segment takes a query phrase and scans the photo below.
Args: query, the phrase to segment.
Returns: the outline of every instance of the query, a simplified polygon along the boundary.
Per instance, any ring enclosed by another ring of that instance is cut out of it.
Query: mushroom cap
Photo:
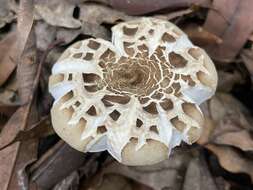
[[[77,42],[67,49],[53,66],[49,82],[49,90],[55,99],[51,112],[52,123],[57,134],[71,146],[79,151],[88,152],[95,152],[107,150],[118,161],[128,165],[150,165],[161,161],[167,158],[172,148],[179,145],[183,141],[189,144],[194,143],[200,136],[204,121],[199,105],[214,94],[217,86],[217,74],[213,63],[204,50],[192,44],[185,33],[172,23],[158,19],[145,17],[115,25],[112,29],[112,42],[101,39],[88,39]]]

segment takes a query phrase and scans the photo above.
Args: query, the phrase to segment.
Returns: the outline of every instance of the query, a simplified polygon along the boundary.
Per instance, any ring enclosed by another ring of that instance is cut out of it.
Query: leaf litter
[[[79,0],[54,0],[50,1],[32,0],[1,0],[0,15],[0,185],[0,190],[31,189],[50,189],[59,190],[63,189],[126,190],[164,190],[173,189],[177,190],[208,189],[213,190],[252,189],[253,171],[252,165],[253,139],[252,133],[253,113],[252,87],[253,77],[253,36],[252,22],[253,14],[251,10],[252,1],[204,0],[163,1],[147,0],[140,2],[129,2],[125,0],[114,1],[100,0],[83,1]],[[141,167],[130,167],[124,166],[115,161],[106,153],[83,154],[72,149],[57,137],[52,128],[49,115],[52,99],[48,93],[47,86],[51,68],[62,52],[70,45],[77,41],[91,37],[109,40],[111,36],[110,28],[120,22],[134,19],[141,16],[151,16],[172,21],[181,27],[189,36],[194,43],[206,49],[213,59],[217,67],[219,78],[218,90],[214,97],[201,106],[206,117],[205,128],[202,135],[197,144],[190,146],[185,145],[173,151],[169,159],[157,165]],[[217,164],[212,160],[213,156],[217,159]]]

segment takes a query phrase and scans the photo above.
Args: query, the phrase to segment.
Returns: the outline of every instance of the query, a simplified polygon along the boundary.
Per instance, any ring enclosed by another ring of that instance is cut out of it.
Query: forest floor
[[[86,189],[95,190],[191,190],[195,189],[216,190],[248,190],[253,189],[253,93],[252,87],[253,79],[253,0],[182,0],[178,1],[168,0],[146,0],[142,1],[114,0],[0,0],[0,190],[7,190],[25,189],[82,190]],[[112,158],[107,152],[97,153],[81,153],[71,148],[58,137],[51,126],[50,111],[53,101],[48,91],[48,79],[51,73],[51,68],[64,50],[76,41],[86,39],[91,37],[111,40],[111,27],[118,23],[144,16],[150,16],[167,20],[179,26],[189,37],[192,42],[206,50],[214,62],[218,73],[218,85],[216,94],[209,100],[201,105],[206,121],[202,135],[198,142],[190,146],[185,144],[174,149],[168,159],[158,164],[152,166],[132,167],[124,166]]]

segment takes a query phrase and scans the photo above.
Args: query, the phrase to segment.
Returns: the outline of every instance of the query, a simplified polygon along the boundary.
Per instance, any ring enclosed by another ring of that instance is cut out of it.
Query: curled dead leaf
[[[203,132],[203,134],[197,143],[204,145],[207,143],[212,143],[224,145],[230,145],[238,148],[244,151],[253,151],[253,139],[251,135],[252,128],[246,116],[250,115],[248,110],[237,100],[229,94],[222,93],[218,93],[209,101],[208,105],[209,115],[206,114],[205,129]]]
[[[213,141],[214,142],[218,144],[224,144],[229,145],[240,148],[241,150],[246,151],[253,151],[253,141],[252,136],[251,136],[249,131],[245,130],[239,130],[241,131],[228,132],[220,135],[216,137]]]
[[[233,173],[244,173],[248,174],[251,178],[252,182],[253,180],[253,161],[250,159],[243,156],[235,149],[231,147],[227,146],[219,146],[211,144],[208,144],[206,147],[216,155],[218,159],[221,166],[228,171],[232,172]]]

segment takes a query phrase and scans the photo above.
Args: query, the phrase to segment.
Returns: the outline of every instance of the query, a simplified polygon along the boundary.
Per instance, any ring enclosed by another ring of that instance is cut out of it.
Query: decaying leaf
[[[129,178],[138,182],[145,185],[143,188],[145,189],[162,190],[166,189],[181,190],[204,189],[217,190],[217,188],[213,178],[207,166],[204,158],[201,152],[192,150],[193,151],[183,151],[178,149],[173,151],[171,157],[167,160],[159,164],[149,166],[135,167],[131,167],[122,165],[114,161],[108,162],[104,167],[100,173],[93,177],[88,186],[84,186],[88,189],[103,190],[103,186],[110,186],[104,190],[114,189],[116,184],[120,190],[121,184],[127,184],[124,186],[132,189],[126,181],[122,181],[122,176]],[[110,180],[118,179],[118,183],[108,184],[108,176],[110,176]]]
[[[25,180],[27,180],[25,176],[24,170],[27,165],[33,161],[34,161],[37,155],[37,140],[28,140],[24,142],[17,142],[7,147],[1,151],[0,158],[4,162],[0,162],[0,168],[6,168],[0,171],[1,175],[5,175],[1,173],[2,172],[7,172],[11,170],[12,174],[6,175],[3,183],[0,183],[0,188],[4,190],[19,189],[24,186],[27,186]],[[1,150],[5,146],[9,144],[11,139],[13,139],[20,130],[24,130],[25,125],[24,124],[24,117],[27,112],[27,106],[19,108],[13,115],[3,129],[0,134],[0,142]],[[7,156],[6,154],[10,154],[11,159]],[[34,118],[29,121],[36,120],[35,116]],[[9,164],[5,165],[7,161]],[[4,160],[8,158],[9,160]],[[11,153],[8,152],[11,151]]]
[[[199,190],[203,189],[208,190],[218,190],[218,189],[212,177],[205,161],[202,156],[199,158],[195,158],[191,160],[188,167],[186,172],[185,179],[183,186],[183,190],[188,190],[199,189]]]
[[[93,23],[100,24],[105,23],[110,24],[114,24],[118,21],[122,20],[126,21],[127,20],[133,19],[135,17],[129,16],[121,12],[116,10],[109,7],[104,6],[96,4],[91,4],[93,3],[89,4],[86,4],[80,5],[80,14],[79,18],[82,22],[87,23]]]
[[[253,163],[252,159],[253,145],[252,106],[247,104],[247,108],[231,95],[235,89],[238,97],[243,95],[238,86],[251,95],[253,76],[253,24],[253,14],[251,8],[253,4],[252,0],[212,0],[185,0],[175,1],[153,0],[134,1],[122,0],[28,0],[0,0],[0,128],[0,190],[28,189],[35,190],[42,189],[65,190],[69,189],[76,190],[80,189],[99,190],[185,190],[199,189],[214,190],[248,189],[243,185],[235,189],[232,184],[237,183],[230,175],[242,173],[250,176],[253,182]],[[208,50],[215,60],[230,62],[230,66],[216,61],[219,78],[218,87],[219,92],[208,102],[201,105],[206,118],[205,127],[197,145],[182,147],[173,151],[169,159],[157,165],[141,167],[130,167],[124,166],[111,159],[107,153],[95,154],[85,154],[75,151],[61,141],[54,145],[58,140],[51,127],[49,112],[52,102],[52,98],[48,92],[48,79],[52,66],[66,47],[79,40],[90,37],[106,39],[111,39],[110,28],[119,22],[139,18],[139,16],[157,17],[174,22],[179,25],[189,36],[194,43]],[[217,157],[225,175],[219,171],[212,176],[215,167],[210,159],[208,164],[205,159]],[[38,139],[42,141],[38,148]],[[239,97],[246,102],[244,97]],[[39,159],[34,162],[39,154]],[[49,143],[44,147],[43,143]],[[18,63],[18,68],[15,72]]]
[[[18,86],[17,82],[16,75],[14,76],[9,78],[7,82],[5,83],[3,87],[0,87],[0,106],[16,106],[20,105],[20,100],[18,94]]]
[[[244,151],[248,151],[253,150],[253,139],[250,134],[252,130],[251,126],[247,119],[247,117],[249,114],[248,110],[237,100],[230,95],[223,93],[219,93],[210,100],[208,104],[208,110],[210,115],[206,117],[206,128],[202,136],[198,142],[199,144],[212,143],[220,144],[225,145],[230,145],[238,148]]]
[[[54,186],[55,187],[51,190],[69,190],[69,189],[73,190],[77,190],[81,189],[77,187],[79,187],[79,182],[80,178],[78,173],[79,172],[75,171],[73,172],[67,177],[61,181],[61,182]]]
[[[79,168],[83,163],[86,159],[87,156],[86,156],[82,153],[75,150],[70,147],[62,141],[58,143],[38,160],[31,168],[30,171],[32,174],[31,180],[37,184],[40,188],[44,188],[47,189],[51,188],[66,177],[72,172]]]
[[[248,118],[250,115],[249,111],[237,100],[229,94],[221,93],[217,93],[209,102],[204,112],[206,116],[206,128],[198,142],[199,144],[203,145],[208,149],[212,151],[218,158],[221,165],[224,169],[233,173],[246,173],[250,175],[253,180],[252,165],[252,160],[246,157],[240,153],[237,149],[239,149],[242,151],[253,151],[252,127],[248,121]]]
[[[12,116],[2,130],[0,134],[0,149],[1,149],[9,144],[15,137],[21,129],[20,130],[20,125],[17,124],[22,122],[22,113],[26,110],[22,107],[18,109]]]
[[[233,173],[246,173],[250,175],[252,182],[253,180],[253,161],[250,159],[243,156],[235,149],[231,147],[227,146],[220,146],[208,144],[206,147],[215,154],[218,158],[219,162],[223,168]]]
[[[129,178],[125,177],[121,175],[113,174],[106,174],[97,184],[93,184],[95,185],[88,188],[94,190],[153,190],[153,189],[149,187],[139,183]],[[82,187],[79,189],[83,190],[87,189],[86,187]]]
[[[46,51],[47,48],[52,44],[56,37],[56,32],[57,28],[50,25],[45,22],[39,21],[37,21],[35,27],[36,41],[36,45],[39,50]]]
[[[16,41],[17,39],[16,32],[11,32],[10,34],[6,36],[3,40],[0,41],[0,86],[5,82],[16,67],[17,62],[16,57],[17,59],[16,50]]]
[[[244,49],[240,55],[243,61],[243,62],[245,65],[251,76],[251,80],[253,80],[253,48],[249,49]]]
[[[9,23],[15,19],[16,15],[12,12],[10,8],[9,1],[4,0],[0,0],[0,6],[1,4],[0,9],[0,28],[4,27],[7,23]]]
[[[217,44],[222,43],[222,39],[219,38],[219,37],[212,33],[206,30],[202,27],[197,25],[188,25],[184,30],[187,34],[193,43],[202,47],[213,44]]]
[[[239,147],[241,150],[246,151],[253,151],[253,141],[252,136],[251,136],[249,131],[245,130],[238,130],[240,131],[229,132],[225,133],[222,135],[217,136],[214,140],[215,143],[219,144],[223,144],[230,145],[235,147]]]
[[[38,142],[36,139],[32,139],[25,142],[18,143],[18,150],[13,156],[15,159],[15,163],[10,180],[8,186],[7,190],[20,189],[28,189],[28,176],[25,169],[26,169],[26,167],[37,159],[37,156]]]
[[[130,167],[122,165],[116,162],[114,162],[104,169],[103,174],[115,173],[121,175],[126,176],[150,187],[156,190],[161,190],[165,188],[172,188],[176,190],[179,190],[182,184],[184,179],[183,174],[186,170],[188,164],[192,157],[190,153],[179,151],[174,151],[168,160],[162,162],[162,163],[151,166],[139,167]]]
[[[21,122],[21,118],[19,118],[23,115],[20,113],[25,111],[23,110],[25,109],[19,108],[16,113],[13,114],[14,117],[11,118],[3,129],[0,134],[0,149],[14,143],[18,141],[22,141],[23,142],[32,139],[41,138],[50,135],[54,133],[53,129],[51,125],[50,118],[48,117],[43,118],[43,119],[31,127],[30,129],[26,130],[22,130],[18,127],[20,126],[15,123],[19,123]]]
[[[199,5],[206,6],[210,4],[210,1],[206,0],[186,0],[174,1],[154,0],[133,1],[123,0],[110,0],[110,5],[117,9],[124,11],[131,15],[139,15],[152,12],[159,10],[161,10],[167,8],[177,8],[188,7],[192,5],[193,4]]]
[[[17,75],[19,86],[19,92],[20,98],[22,103],[27,103],[34,89],[33,88],[34,79],[36,74],[38,63],[37,65],[36,45],[36,41],[35,32],[33,28],[32,30],[33,20],[33,0],[24,0],[20,5],[19,13],[18,18],[18,52],[17,52],[19,60],[17,71]]]
[[[64,1],[58,0],[56,1],[47,1],[47,3],[42,2],[35,5],[35,8],[37,16],[38,16],[44,20],[49,24],[55,26],[59,26],[69,28],[77,28],[81,27],[81,22],[73,17],[73,13],[75,6],[75,4]]]
[[[220,37],[223,42],[219,44],[211,45],[207,49],[212,58],[220,61],[231,62],[241,49],[249,37],[253,30],[253,24],[252,26],[253,18],[253,13],[251,7],[253,7],[253,1],[249,0],[232,0],[234,1],[226,0],[213,0],[213,9],[209,10],[208,16],[205,23],[204,28],[210,32]]]
[[[39,81],[36,78],[26,73],[19,73],[28,70],[29,74],[33,65],[33,60],[25,58],[30,57],[29,53],[34,51],[31,45],[35,43],[34,39],[29,35],[33,21],[33,13],[31,9],[33,9],[33,1],[28,0],[20,1],[20,5],[18,19],[18,41],[17,48],[18,48],[16,53],[18,58],[21,58],[21,62],[18,66],[18,70],[19,76],[18,75],[19,82],[23,81],[24,83],[18,87],[20,87],[20,94],[23,101],[28,104],[21,106],[8,123],[16,128],[13,129],[5,129],[11,137],[20,130],[28,129],[30,125],[37,121],[38,117],[36,108],[33,99],[34,90],[26,90],[31,88],[26,85],[36,83]],[[37,153],[37,147],[38,143],[37,139],[34,139],[22,142],[18,142],[10,146],[17,146],[12,156],[15,161],[6,166],[6,170],[12,170],[12,174],[9,176],[7,176],[7,180],[1,185],[0,189],[6,190],[13,189],[27,189],[28,187],[27,174],[26,176],[25,170],[26,166],[36,159]],[[31,81],[26,81],[27,77],[26,74],[30,76],[28,77]],[[6,142],[6,139],[2,141],[4,145]],[[0,135],[3,135],[2,131]],[[6,155],[0,155],[4,157]],[[26,95],[27,97],[23,96]]]
[[[224,71],[220,70],[219,72],[218,70],[218,77],[220,80],[218,81],[218,85],[217,90],[219,91],[226,92],[230,92],[236,84],[241,84],[245,81],[244,80],[241,74],[236,70],[234,70],[231,72]]]
[[[249,39],[252,43],[253,41],[253,33],[249,36]]]
[[[189,14],[193,12],[193,10],[189,8],[185,8],[187,9],[179,10],[166,14],[160,14],[153,16],[155,17],[166,20],[171,20],[176,18],[180,18],[181,17]]]
[[[30,34],[31,34],[28,40],[25,48],[24,51],[21,56],[19,64],[18,63],[17,75],[19,87],[19,93],[20,99],[22,103],[26,103],[28,102],[30,97],[34,90],[34,81],[37,70],[38,65],[37,63],[36,46],[35,33],[33,29]]]
[[[19,60],[27,44],[27,40],[29,39],[30,32],[32,28],[34,19],[34,13],[33,0],[24,0],[22,1],[21,2],[18,11],[17,31],[17,38],[18,42],[17,47],[18,48],[16,54],[17,52],[17,57]],[[30,45],[33,40],[30,40]]]
[[[74,40],[78,35],[82,34],[86,36],[91,36],[96,38],[109,39],[110,35],[109,30],[108,31],[105,27],[100,25],[96,23],[88,22],[83,22],[82,27],[79,29],[75,30],[71,29],[59,28],[57,30],[56,36],[56,40],[61,40],[65,43],[63,44],[68,44]]]
[[[0,151],[0,169],[1,173],[0,184],[1,189],[6,190],[8,186],[9,181],[12,174],[13,169],[15,161],[16,152],[18,147],[17,144],[13,144],[13,145],[8,147],[3,150]]]

